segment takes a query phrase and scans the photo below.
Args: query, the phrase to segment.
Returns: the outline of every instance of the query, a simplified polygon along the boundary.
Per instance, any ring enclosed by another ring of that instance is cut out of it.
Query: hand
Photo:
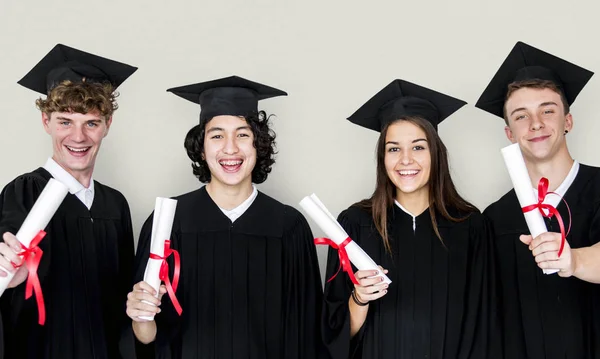
[[[524,244],[528,245],[539,267],[543,269],[559,269],[558,275],[562,277],[568,277],[572,276],[575,270],[575,263],[573,253],[568,242],[566,240],[560,259],[558,256],[558,252],[560,248],[561,238],[562,238],[560,233],[550,232],[545,232],[533,239],[531,235],[521,235],[520,239]]]
[[[14,274],[14,276],[8,284],[8,288],[12,288],[17,286],[24,282],[28,276],[28,272],[25,266],[21,266],[22,262],[22,258],[19,254],[22,250],[21,245],[17,238],[11,232],[5,232],[3,236],[3,242],[0,242],[0,277],[7,277],[9,272]]]
[[[167,291],[164,285],[160,285],[158,298],[155,297],[156,292],[153,287],[143,281],[141,281],[134,285],[132,292],[128,293],[127,297],[126,310],[127,315],[135,322],[147,322],[150,320],[139,318],[141,316],[148,316],[152,317],[161,311],[159,307],[161,303],[161,299],[164,294]]]
[[[380,271],[368,270],[358,271],[355,273],[355,277],[359,283],[358,285],[354,285],[355,296],[360,302],[365,303],[376,300],[384,296],[387,292],[388,284],[383,282],[383,277],[379,275],[382,271],[385,275],[389,272],[380,266],[379,265]]]

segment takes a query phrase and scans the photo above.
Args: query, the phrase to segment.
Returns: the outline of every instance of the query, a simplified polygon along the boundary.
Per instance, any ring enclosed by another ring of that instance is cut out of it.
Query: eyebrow
[[[73,120],[67,117],[57,116],[59,117],[56,117],[57,120],[70,121],[72,121]],[[99,118],[95,118],[93,119],[87,120],[86,123],[93,122],[100,122],[103,120]]]
[[[213,127],[206,131],[206,133],[207,133],[219,131],[225,131],[223,128],[219,127]],[[237,128],[236,127],[236,131],[243,130],[251,130],[250,126],[241,126]]]
[[[395,145],[399,145],[399,143],[395,141],[388,141],[384,144],[386,145],[390,144]],[[427,142],[427,140],[423,138],[419,138],[421,139],[416,139],[411,142],[414,143],[422,141]]]
[[[550,106],[551,105],[558,106],[558,104],[552,101],[548,101],[550,102],[545,102],[540,104],[538,107]],[[523,106],[512,111],[510,115],[511,116],[516,112],[526,110]]]

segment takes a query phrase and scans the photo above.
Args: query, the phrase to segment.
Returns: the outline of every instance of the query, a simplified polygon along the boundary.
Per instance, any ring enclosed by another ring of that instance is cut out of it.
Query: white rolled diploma
[[[333,242],[340,246],[349,236],[314,193],[302,199],[299,204],[304,210],[317,224]],[[380,271],[378,266],[356,242],[352,241],[345,246],[346,251],[351,262],[360,270],[375,270]],[[391,281],[384,273],[380,273],[383,278],[385,283],[389,284]]]
[[[537,203],[538,201],[534,193],[529,175],[518,142],[500,149],[502,154],[521,208]],[[541,213],[536,209],[523,214],[525,218],[530,233],[534,238],[543,233],[547,232],[547,230],[544,219]],[[553,274],[559,271],[556,269],[543,269],[543,274]]]
[[[151,237],[151,243],[150,252],[162,257],[164,257],[164,242],[170,238],[177,204],[177,200],[167,198],[157,197],[155,204]],[[153,287],[156,291],[157,298],[161,282],[159,277],[162,260],[149,258],[144,275],[144,281]],[[154,316],[140,316],[140,318],[148,320],[153,320]],[[144,302],[150,304],[152,303]]]
[[[68,193],[68,188],[62,183],[55,179],[51,178],[44,188],[15,236],[24,246],[28,247],[33,239],[40,231],[45,229]],[[1,296],[14,276],[14,274],[5,270],[9,275],[5,277],[0,277],[0,296]]]

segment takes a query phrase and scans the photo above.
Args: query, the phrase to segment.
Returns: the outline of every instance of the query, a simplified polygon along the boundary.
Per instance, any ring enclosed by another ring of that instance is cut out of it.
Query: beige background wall
[[[277,134],[279,154],[271,176],[259,189],[294,207],[304,195],[316,192],[334,214],[372,193],[374,182],[374,150],[377,133],[350,124],[345,118],[392,79],[402,78],[466,100],[469,104],[441,125],[439,131],[449,150],[454,179],[462,194],[482,209],[511,187],[498,150],[508,143],[504,135],[502,121],[472,106],[516,41],[521,40],[594,71],[600,71],[600,50],[598,46],[600,5],[593,1],[379,1],[306,0],[216,1],[197,0],[177,1],[52,1],[0,0],[0,184],[4,185],[16,176],[42,165],[51,153],[51,145],[34,104],[37,95],[15,83],[58,42],[138,66],[139,70],[120,89],[119,109],[99,156],[94,178],[123,192],[130,203],[136,235],[153,207],[155,196],[174,196],[198,188],[182,144],[186,132],[197,123],[199,107],[165,92],[167,88],[235,74],[286,90],[290,97],[262,101],[262,108],[278,116],[273,122]],[[595,75],[572,108],[576,128],[567,136],[573,156],[585,164],[600,165],[597,115],[600,75]],[[322,265],[325,260],[325,249],[319,249]],[[323,234],[313,226],[315,235]]]

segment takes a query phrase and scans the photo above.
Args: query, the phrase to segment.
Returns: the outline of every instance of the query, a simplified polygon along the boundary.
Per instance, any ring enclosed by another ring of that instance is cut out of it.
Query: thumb
[[[520,239],[521,242],[527,245],[529,245],[533,239],[534,238],[530,235],[520,235],[519,239]]]

